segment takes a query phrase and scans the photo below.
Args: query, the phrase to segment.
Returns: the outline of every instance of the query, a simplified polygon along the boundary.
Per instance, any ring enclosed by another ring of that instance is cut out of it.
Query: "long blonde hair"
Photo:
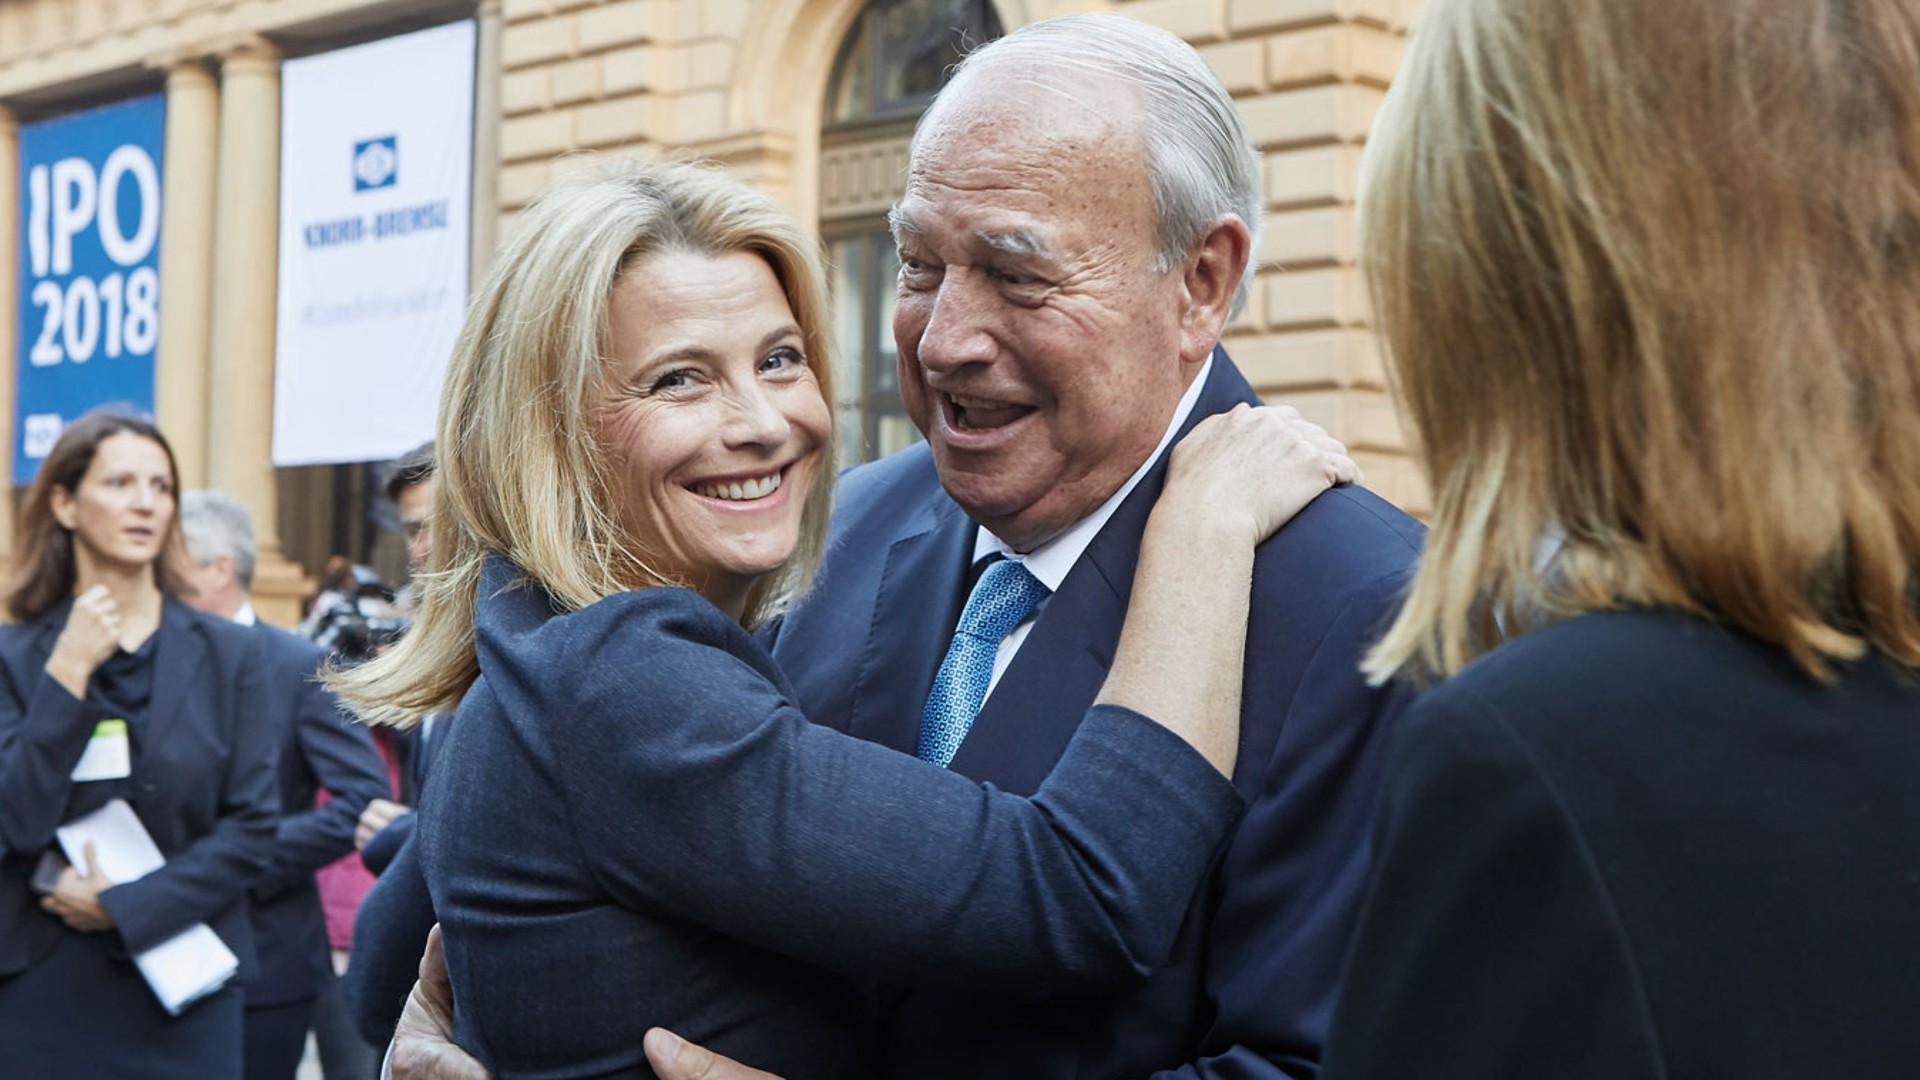
[[[601,382],[610,335],[610,293],[620,272],[656,254],[756,252],[771,265],[799,325],[808,362],[826,401],[833,401],[824,283],[814,241],[771,199],[709,168],[614,159],[555,183],[526,210],[472,302],[448,369],[438,423],[434,537],[414,628],[383,657],[329,679],[342,698],[370,723],[408,724],[424,714],[453,708],[478,674],[473,627],[482,563],[490,551],[506,554],[565,610],[575,610],[617,592],[676,582],[635,551],[608,499],[612,487],[588,417]],[[781,610],[809,584],[824,545],[833,471],[831,442],[803,511],[798,548],[782,569],[762,579],[749,594],[745,622],[752,627]]]
[[[1920,6],[1897,0],[1429,0],[1367,150],[1360,200],[1363,259],[1396,390],[1423,449],[1436,507],[1428,547],[1405,608],[1365,665],[1372,676],[1451,674],[1500,638],[1577,613],[1646,605],[1702,614],[1780,646],[1816,678],[1871,648],[1906,666],[1920,665]]]

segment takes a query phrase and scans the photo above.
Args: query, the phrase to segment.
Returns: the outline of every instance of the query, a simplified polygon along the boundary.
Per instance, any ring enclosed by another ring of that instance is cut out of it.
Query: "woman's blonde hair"
[[[1815,677],[1871,648],[1906,666],[1920,665],[1920,6],[1895,0],[1429,0],[1366,153],[1360,201],[1363,259],[1396,390],[1423,450],[1434,499],[1433,531],[1406,607],[1366,663],[1370,676],[1451,674],[1502,637],[1581,612],[1647,605],[1698,613],[1780,646]]]
[[[593,434],[591,415],[610,345],[610,294],[620,273],[657,254],[753,252],[771,265],[799,325],[809,366],[826,401],[834,401],[824,284],[815,243],[776,202],[711,168],[615,158],[554,184],[525,211],[473,299],[447,372],[436,439],[437,496],[427,571],[419,579],[419,609],[413,629],[383,657],[330,678],[342,698],[370,723],[408,724],[426,713],[453,709],[478,674],[472,627],[483,560],[492,551],[508,555],[565,610],[575,610],[618,592],[678,581],[648,564],[619,524],[606,463]],[[779,611],[808,586],[823,549],[833,474],[832,439],[804,508],[797,550],[780,570],[763,578],[749,594],[745,622],[753,627]]]

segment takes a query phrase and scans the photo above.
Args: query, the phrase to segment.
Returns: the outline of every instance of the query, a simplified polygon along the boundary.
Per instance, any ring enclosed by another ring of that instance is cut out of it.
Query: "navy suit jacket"
[[[114,714],[97,701],[76,699],[42,670],[72,606],[65,602],[34,621],[0,627],[0,848],[0,976],[31,967],[70,929],[40,908],[28,884],[37,859],[54,841],[55,828],[118,797],[127,799],[168,863],[137,881],[111,886],[99,899],[117,925],[111,945],[138,954],[197,922],[209,924],[240,958],[242,979],[256,968],[244,894],[271,861],[278,804],[275,769],[278,729],[266,714],[259,643],[245,628],[195,612],[169,597],[163,604],[150,705],[129,778],[75,784],[69,777],[99,721]]]
[[[1315,1075],[1341,963],[1361,896],[1384,734],[1406,695],[1367,687],[1356,665],[1398,603],[1424,535],[1416,521],[1360,487],[1341,487],[1321,496],[1258,550],[1244,680],[1241,745],[1234,783],[1251,804],[1186,925],[1172,964],[1133,990],[1099,1001],[1037,1007],[939,991],[904,992],[896,996],[886,1039],[887,1074],[917,1080],[1017,1074],[1023,1077],[1146,1076],[1266,1077]],[[966,596],[976,527],[942,489],[924,445],[850,472],[843,478],[823,573],[809,597],[774,629],[773,652],[813,720],[912,754],[926,698]],[[951,763],[954,770],[1016,793],[1031,793],[1051,769],[1104,680],[1125,614],[1145,522],[1164,481],[1164,458],[1124,501],[1047,604]],[[1221,350],[1188,425],[1257,397]]]
[[[252,924],[260,957],[260,974],[245,987],[249,1008],[278,1005],[317,996],[331,971],[324,913],[313,872],[352,851],[357,818],[370,799],[388,794],[387,776],[369,732],[342,710],[336,698],[315,678],[326,651],[298,636],[263,622],[250,628],[260,644],[265,665],[266,716],[280,726],[279,791],[283,808],[272,865],[252,889]],[[325,789],[331,797],[325,805],[315,806],[316,792]]]
[[[871,1010],[832,969],[868,979],[926,978],[1009,996],[1077,996],[1136,979],[1164,957],[1191,896],[1243,801],[1197,752],[1158,724],[1112,705],[1094,708],[1061,763],[1030,802],[984,788],[958,775],[805,721],[772,661],[738,624],[691,591],[661,587],[619,594],[564,615],[505,558],[491,558],[482,580],[475,630],[480,673],[446,732],[449,748],[426,793],[414,839],[443,928],[460,1040],[504,1076],[649,1076],[639,1043],[655,1023],[733,1056],[759,1060],[790,1079],[864,1076],[871,1064]]]

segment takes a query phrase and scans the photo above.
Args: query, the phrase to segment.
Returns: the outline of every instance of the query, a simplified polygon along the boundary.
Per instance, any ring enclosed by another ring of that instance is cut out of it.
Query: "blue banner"
[[[66,423],[100,405],[114,403],[150,415],[154,396],[154,358],[159,332],[159,254],[165,95],[154,95],[20,127],[21,223],[19,323],[13,483],[29,483]]]

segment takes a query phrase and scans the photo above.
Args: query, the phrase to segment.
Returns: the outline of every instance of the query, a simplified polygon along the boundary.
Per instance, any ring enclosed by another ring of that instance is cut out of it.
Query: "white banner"
[[[464,314],[469,270],[475,23],[466,21],[284,63],[283,67],[279,271],[273,461],[282,466],[393,458],[432,437],[443,375]]]

